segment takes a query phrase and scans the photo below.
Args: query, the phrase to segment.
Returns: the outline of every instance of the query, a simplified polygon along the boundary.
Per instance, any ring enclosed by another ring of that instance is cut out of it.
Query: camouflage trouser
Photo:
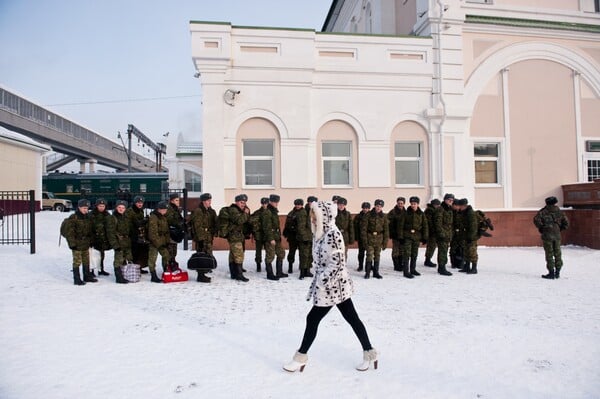
[[[288,251],[287,259],[289,263],[294,263],[296,251],[299,249],[300,243],[295,239],[288,239],[289,250]]]
[[[211,241],[205,240],[207,241],[195,241],[195,247],[197,252],[203,252],[212,255],[213,253],[213,242]]]
[[[260,240],[256,240],[255,243],[255,261],[258,265],[262,263],[262,252],[265,247],[265,242]]]
[[[78,269],[80,265],[87,266],[88,268],[90,264],[89,257],[89,250],[72,250],[72,258],[73,262],[72,265],[73,269]]]
[[[299,268],[305,270],[312,268],[312,244],[309,240],[305,242],[298,242],[299,262],[300,263]]]
[[[426,259],[431,259],[438,245],[436,237],[430,236],[427,243],[427,246],[425,255]]]
[[[244,258],[244,250],[245,250],[243,242],[229,242],[230,251],[229,254],[229,263],[239,264],[243,264]]]
[[[276,255],[276,262],[282,262],[285,257],[285,251],[282,246],[280,241],[275,241],[274,245],[270,242],[265,242],[265,246],[266,256],[265,261],[267,264],[272,263]]]
[[[440,266],[446,266],[446,265],[448,261],[448,250],[450,242],[442,240],[438,242],[437,243],[437,251],[438,249],[437,256],[437,264]]]
[[[473,240],[475,241],[465,243],[464,252],[463,254],[465,262],[477,263],[478,261],[477,244],[477,240]]]
[[[367,253],[367,257],[366,262],[380,262],[380,255],[382,248],[384,244],[383,241],[383,237],[381,234],[377,235],[374,235],[371,233],[368,238]]]
[[[555,268],[560,271],[563,265],[561,249],[561,240],[543,240],[543,246],[545,253],[546,267],[551,273]]]
[[[161,256],[161,260],[163,271],[166,271],[168,262],[170,257],[169,249],[166,247],[157,248],[152,245],[149,246],[148,260],[148,264],[150,271],[156,271],[156,262],[159,252]]]
[[[397,258],[399,258],[403,256],[403,245],[399,239],[393,239],[392,242],[392,259]]]
[[[460,239],[457,239],[453,238],[450,243],[450,248],[449,253],[451,258],[451,262],[452,264],[452,259],[459,260],[460,260],[461,263],[464,259],[464,255],[465,241]]]
[[[132,262],[133,260],[133,256],[130,248],[122,248],[124,249],[115,250],[114,253],[114,259],[113,266],[116,268],[121,266],[125,264],[127,261]]]
[[[168,251],[172,259],[175,259],[177,254],[177,250],[178,244],[174,242],[170,242],[168,245]]]
[[[142,267],[146,267],[148,264],[148,256],[149,248],[148,244],[138,244],[134,239],[131,249],[133,257],[133,262],[140,265]]]
[[[405,262],[407,258],[413,260],[417,259],[419,246],[419,241],[415,241],[411,239],[405,239],[403,246],[404,261],[405,259]]]
[[[366,252],[367,249],[365,245],[361,244],[363,243],[359,241],[358,244],[358,257],[359,265],[363,263],[365,258]]]

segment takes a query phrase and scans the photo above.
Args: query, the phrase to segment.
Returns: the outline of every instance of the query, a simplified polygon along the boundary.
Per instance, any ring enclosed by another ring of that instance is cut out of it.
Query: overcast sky
[[[166,132],[182,132],[192,140],[200,135],[200,81],[193,77],[194,69],[191,57],[189,21],[221,21],[241,25],[321,29],[331,4],[330,0],[177,0],[170,1],[136,0],[0,0],[0,85],[111,139],[116,140],[117,131],[125,131],[129,123],[133,124],[155,141],[164,141],[162,134]]]

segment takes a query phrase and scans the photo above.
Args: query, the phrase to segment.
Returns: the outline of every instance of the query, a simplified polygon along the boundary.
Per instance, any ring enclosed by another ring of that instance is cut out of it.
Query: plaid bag
[[[140,281],[141,277],[140,265],[131,263],[128,263],[120,267],[124,278],[130,282],[135,283]]]

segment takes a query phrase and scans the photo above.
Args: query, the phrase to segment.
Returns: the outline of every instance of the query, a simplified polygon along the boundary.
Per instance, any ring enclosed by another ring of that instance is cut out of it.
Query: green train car
[[[74,205],[82,198],[89,199],[93,204],[97,198],[104,198],[108,204],[108,209],[112,209],[117,200],[122,199],[130,203],[137,194],[145,198],[147,208],[154,208],[157,202],[168,198],[168,173],[51,173],[42,177],[43,191],[53,192],[56,197],[71,200]]]

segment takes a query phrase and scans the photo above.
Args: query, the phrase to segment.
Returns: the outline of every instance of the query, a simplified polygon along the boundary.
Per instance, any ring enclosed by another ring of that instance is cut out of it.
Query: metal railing
[[[27,191],[0,191],[0,245],[9,245],[30,244],[30,253],[34,254],[36,249],[35,228],[35,213],[36,209],[35,194],[34,190]]]

